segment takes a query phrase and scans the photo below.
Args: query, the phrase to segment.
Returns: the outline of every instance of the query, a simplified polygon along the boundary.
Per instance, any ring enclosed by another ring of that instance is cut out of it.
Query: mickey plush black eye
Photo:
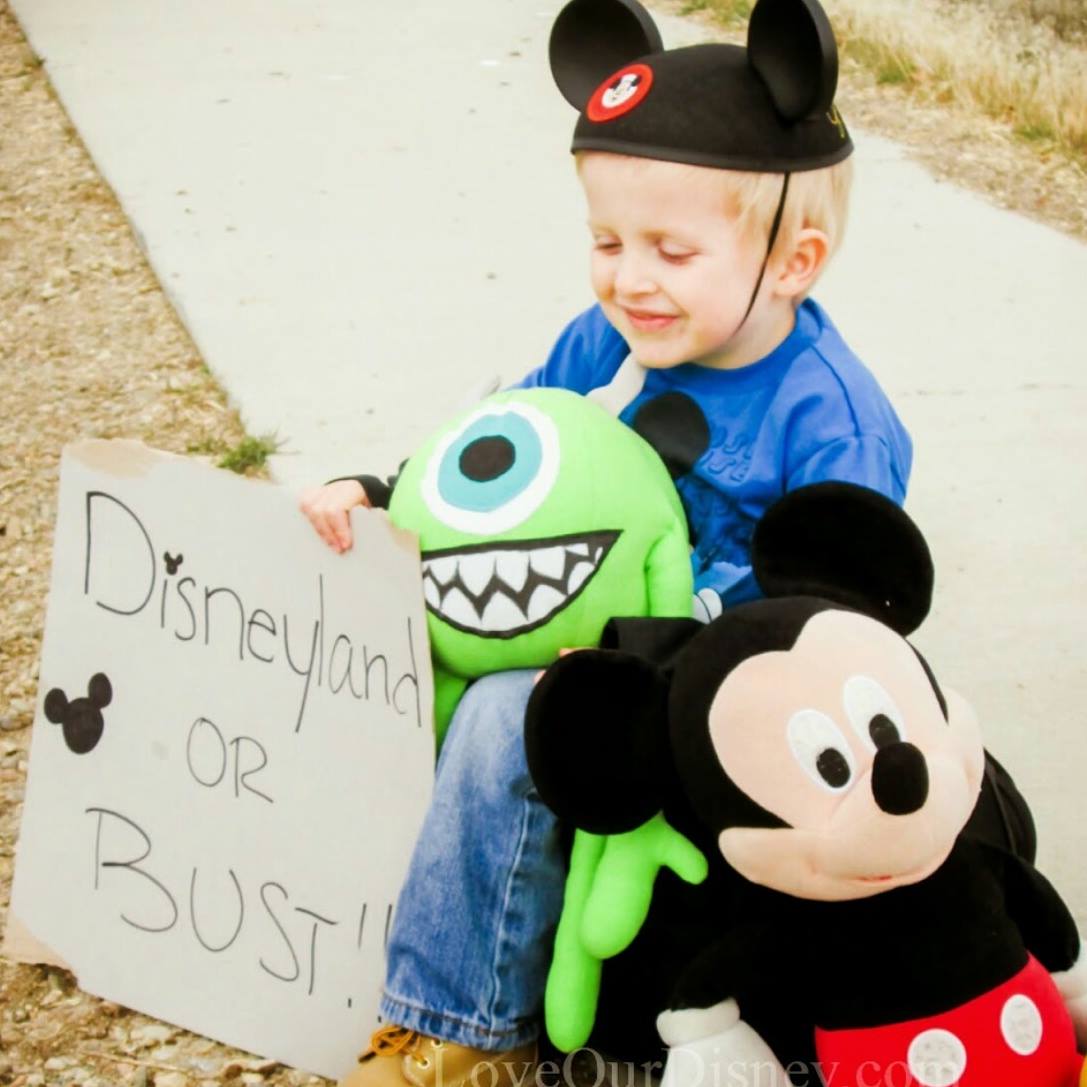
[[[843,699],[845,711],[854,730],[870,749],[881,749],[893,743],[907,740],[907,733],[904,717],[883,686],[870,676],[857,675],[850,678],[843,688]]]
[[[853,752],[844,734],[830,717],[816,710],[806,709],[797,712],[790,719],[787,726],[787,738],[793,757],[814,783],[831,792],[838,793],[847,789],[853,781],[856,769]]]
[[[832,788],[839,789],[847,785],[851,777],[851,773],[848,761],[842,751],[836,748],[828,748],[819,754],[816,761],[816,769],[826,784]]]

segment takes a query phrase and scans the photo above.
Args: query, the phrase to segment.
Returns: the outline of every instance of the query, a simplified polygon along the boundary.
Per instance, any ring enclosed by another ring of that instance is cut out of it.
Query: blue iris
[[[525,491],[539,473],[543,457],[543,449],[540,437],[532,423],[520,414],[485,414],[474,420],[446,450],[439,467],[437,480],[440,497],[451,506],[475,512],[490,512],[498,509]]]

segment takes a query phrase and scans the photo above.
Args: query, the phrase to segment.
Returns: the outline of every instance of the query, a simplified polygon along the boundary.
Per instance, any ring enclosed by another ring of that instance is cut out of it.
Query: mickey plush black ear
[[[46,695],[44,702],[44,710],[46,718],[54,724],[62,724],[68,712],[69,703],[63,690],[59,688],[53,688]]]
[[[662,809],[661,767],[667,764],[667,683],[656,667],[628,653],[580,649],[555,662],[536,684],[526,710],[525,743],[528,766],[540,797],[555,813],[581,829],[600,834],[618,834],[636,828]]]
[[[88,696],[93,705],[100,709],[109,705],[112,699],[112,686],[107,676],[103,673],[96,673],[90,680],[88,684]]]
[[[918,627],[928,613],[933,589],[934,573],[930,552],[921,532],[900,507],[874,490],[846,483],[826,482],[801,488],[789,493],[769,508],[756,526],[752,540],[753,569],[757,582],[768,597],[804,595],[820,597],[855,608],[906,636]]]
[[[832,29],[827,17],[817,0],[758,0],[750,16],[747,46],[749,62],[768,89],[777,111],[788,122],[823,115],[832,106],[838,79],[838,56]]]
[[[565,99],[580,112],[604,79],[628,62],[662,49],[661,37],[649,13],[635,0],[572,0],[560,12],[553,26],[550,38],[549,55],[553,77]]]

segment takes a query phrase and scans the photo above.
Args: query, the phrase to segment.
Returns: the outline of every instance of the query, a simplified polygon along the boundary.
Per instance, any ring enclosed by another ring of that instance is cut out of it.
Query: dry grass
[[[1060,38],[1071,41],[1087,42],[1087,4],[1082,0],[987,0],[999,12],[1013,15],[1019,19],[1041,24],[1049,28]]]
[[[1060,152],[1082,165],[1087,164],[1087,4],[1079,0],[824,0],[845,58],[868,68],[880,83],[899,85],[929,101],[968,107],[986,116],[1009,124],[1019,139]],[[690,0],[686,10],[708,10],[725,26],[746,24],[752,0]]]

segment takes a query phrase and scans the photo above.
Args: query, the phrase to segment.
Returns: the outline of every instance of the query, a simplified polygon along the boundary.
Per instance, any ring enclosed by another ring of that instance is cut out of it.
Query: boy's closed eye
[[[663,259],[671,263],[683,263],[689,260],[697,254],[697,250],[674,243],[662,242],[658,245],[658,251]]]
[[[676,243],[666,242],[658,242],[657,247],[658,254],[665,260],[671,263],[684,263],[696,255],[697,250]],[[619,239],[613,236],[601,236],[593,238],[593,249],[598,252],[613,254],[621,251],[622,245]]]

